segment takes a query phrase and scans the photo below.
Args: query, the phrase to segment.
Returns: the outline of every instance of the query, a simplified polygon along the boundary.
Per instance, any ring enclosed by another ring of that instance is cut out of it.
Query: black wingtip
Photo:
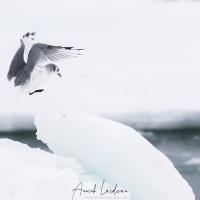
[[[24,35],[27,37],[31,34],[28,32]]]
[[[73,47],[62,47],[65,49],[69,50],[73,49]]]
[[[84,49],[76,49],[73,47],[61,47],[68,50],[79,50],[77,51],[86,50]]]
[[[23,34],[23,38],[28,37],[28,35],[31,33],[27,32],[24,36]]]
[[[24,36],[23,34],[23,38],[28,37],[29,37],[29,35],[35,36],[36,32],[31,32],[33,33],[27,32]]]

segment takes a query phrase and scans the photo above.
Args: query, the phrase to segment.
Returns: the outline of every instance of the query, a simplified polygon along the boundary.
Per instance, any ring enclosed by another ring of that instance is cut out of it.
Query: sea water
[[[141,131],[141,132],[154,146],[162,152],[172,161],[174,165],[185,179],[187,180],[189,184],[192,188],[195,194],[196,198],[196,200],[200,200],[200,162],[197,164],[185,164],[189,161],[194,158],[199,158],[200,160],[200,130],[194,129],[183,129],[181,130],[163,130],[145,131],[147,132]]]

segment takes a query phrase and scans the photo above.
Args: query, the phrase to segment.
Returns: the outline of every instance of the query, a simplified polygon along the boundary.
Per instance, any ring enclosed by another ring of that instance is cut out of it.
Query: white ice
[[[30,96],[22,96],[5,110],[20,113],[36,113],[47,108],[53,108],[60,110],[68,108],[82,110],[97,114],[117,114],[141,112],[160,112],[168,110],[200,111],[200,96],[198,91],[200,83],[199,74],[200,58],[199,60],[200,33],[199,22],[200,14],[199,9],[200,5],[198,1],[183,2],[179,1],[135,1],[110,0],[106,1],[80,0],[70,1],[61,0],[50,2],[37,0],[32,4],[24,0],[18,1],[2,1],[0,9],[1,30],[0,37],[1,72],[0,77],[0,99],[7,89],[6,76],[11,60],[20,43],[19,38],[28,31],[36,31],[38,41],[55,45],[73,46],[79,48],[84,48],[83,55],[75,59],[68,60],[58,64],[64,79],[53,78],[40,87],[46,92]],[[48,8],[48,14],[44,16],[44,12]]]
[[[184,200],[194,200],[195,198],[191,188],[185,180],[184,180],[168,158],[155,148],[137,132],[131,128],[116,122],[96,116],[81,112],[70,110],[60,113],[48,113],[35,116],[35,124],[37,128],[37,138],[48,144],[49,147],[57,154],[68,157],[72,157],[80,163],[85,169],[88,175],[94,174],[112,184],[118,183],[122,188],[126,188],[130,191],[132,200],[175,200],[179,199]]]
[[[6,139],[0,139],[0,200],[61,200],[72,199],[73,194],[72,190],[76,188],[81,181],[84,185],[83,189],[93,189],[95,184],[97,184],[97,190],[96,195],[98,198],[101,194],[97,194],[101,188],[102,182],[98,177],[94,176],[89,176],[85,175],[83,167],[76,161],[72,158],[60,156],[43,151],[39,149],[33,149],[21,143]],[[81,196],[77,191],[74,196],[74,199],[81,200],[94,195],[81,193]],[[112,187],[106,183],[104,189],[108,187],[108,185],[110,189]],[[127,199],[129,199],[129,194],[127,194]]]
[[[200,169],[200,157],[196,157],[194,158],[193,158],[185,162],[184,165],[191,166],[199,166],[199,171]]]

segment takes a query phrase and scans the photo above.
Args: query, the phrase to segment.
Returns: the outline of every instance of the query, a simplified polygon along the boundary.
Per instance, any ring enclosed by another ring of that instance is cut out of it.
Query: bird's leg
[[[41,89],[38,89],[40,90],[35,90],[35,91],[31,93],[29,91],[29,95],[33,95],[34,93],[43,92],[45,90]]]

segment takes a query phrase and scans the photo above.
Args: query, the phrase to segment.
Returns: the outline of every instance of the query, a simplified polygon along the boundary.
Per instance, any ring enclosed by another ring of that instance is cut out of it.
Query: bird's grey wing
[[[33,46],[37,46],[41,51],[42,52],[40,58],[37,59],[41,59],[41,62],[46,61],[46,62],[51,61],[53,62],[58,61],[64,59],[75,57],[78,55],[80,55],[80,50],[84,50],[82,49],[74,49],[73,47],[69,47],[53,46],[47,44],[37,43]]]
[[[31,73],[33,72],[34,68],[39,66],[41,62],[43,62],[46,60],[42,59],[43,57],[43,52],[35,45],[34,44],[29,53],[29,54],[28,58],[27,63],[24,67],[19,70],[17,74],[14,82],[15,84],[15,86],[22,86],[26,84],[30,79],[31,77]]]
[[[11,62],[10,67],[8,72],[7,77],[9,81],[13,78],[16,77],[17,74],[19,70],[25,66],[27,64],[24,61],[23,54],[24,56],[24,44],[21,44],[20,48],[18,49]]]
[[[29,74],[25,65],[24,67],[19,70],[14,81],[15,86],[23,86],[28,82],[26,81],[30,80],[30,72]]]

